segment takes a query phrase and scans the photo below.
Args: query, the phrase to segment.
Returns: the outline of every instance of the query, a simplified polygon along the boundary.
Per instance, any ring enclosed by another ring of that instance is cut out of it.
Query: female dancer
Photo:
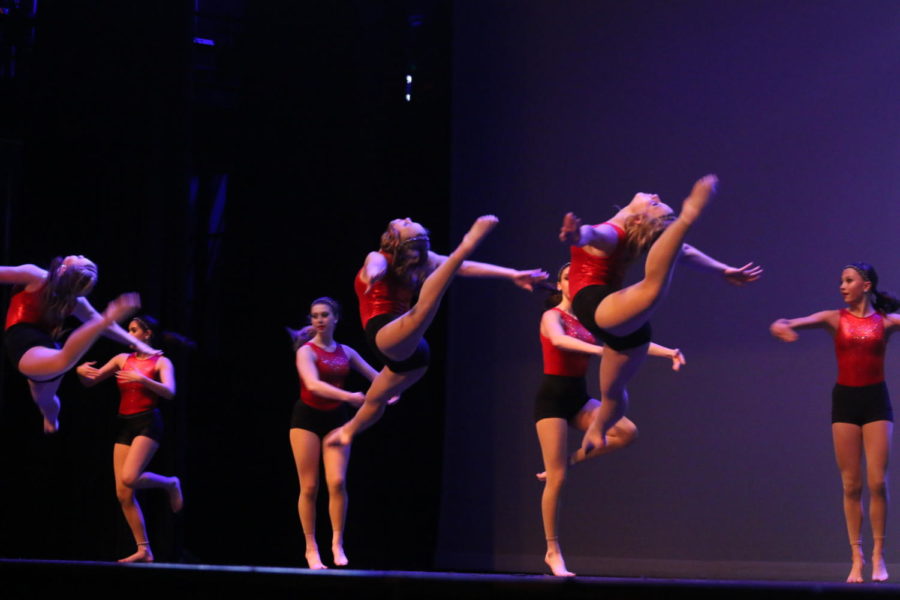
[[[635,439],[637,432],[635,423],[623,416],[608,429],[606,446],[597,447],[586,453],[580,449],[567,458],[567,429],[569,425],[585,432],[602,403],[588,396],[585,384],[585,375],[591,355],[603,356],[603,347],[595,344],[594,338],[572,315],[568,263],[559,270],[557,286],[559,292],[548,299],[549,310],[545,311],[541,319],[540,332],[544,366],[544,376],[536,401],[534,415],[537,433],[546,470],[537,477],[545,482],[541,505],[547,548],[545,561],[555,576],[571,576],[575,574],[567,570],[558,539],[559,501],[568,466],[627,446]],[[672,359],[672,369],[678,371],[685,363],[684,355],[677,349],[672,349],[650,343],[648,354]]]
[[[521,288],[531,291],[533,284],[546,279],[548,274],[538,269],[521,271],[484,263],[465,260],[499,221],[494,215],[486,215],[478,218],[455,250],[448,257],[431,252],[428,233],[422,225],[407,218],[392,220],[381,238],[380,251],[369,253],[355,280],[355,288],[360,304],[361,318],[371,349],[385,365],[366,393],[364,404],[349,422],[328,436],[326,445],[348,445],[356,434],[371,426],[379,419],[388,400],[406,390],[425,374],[429,361],[429,350],[424,334],[436,314],[445,291],[456,274],[474,277],[506,278]],[[418,301],[410,307],[413,296],[418,289]]]
[[[681,214],[675,217],[673,210],[654,194],[639,193],[609,221],[595,226],[584,225],[572,212],[565,215],[559,239],[571,245],[570,283],[574,316],[606,346],[600,368],[601,404],[585,433],[582,447],[585,453],[605,445],[607,431],[624,416],[628,403],[627,384],[637,371],[647,354],[650,335],[649,319],[665,295],[677,259],[723,276],[728,282],[739,285],[758,280],[763,270],[751,262],[739,268],[730,267],[683,243],[685,236],[715,192],[717,177],[709,174],[696,182],[690,195],[684,200]],[[648,247],[644,278],[635,284],[622,288],[625,268]]]
[[[883,556],[888,497],[887,472],[890,452],[893,414],[884,378],[884,360],[887,337],[900,326],[900,301],[878,290],[878,277],[874,267],[865,263],[852,263],[842,269],[840,290],[847,308],[818,312],[803,318],[776,320],[770,327],[771,334],[784,341],[791,342],[798,338],[797,329],[812,328],[824,329],[833,335],[838,367],[838,377],[832,393],[832,433],[836,459],[843,485],[843,507],[852,555],[852,566],[846,582],[854,583],[863,582],[862,571],[864,561],[861,544],[862,509],[862,459],[864,454],[870,500],[869,513],[874,544],[872,555],[872,581],[886,581],[888,576]]]
[[[63,374],[71,369],[101,334],[125,344],[131,344],[148,353],[154,353],[153,349],[125,332],[116,322],[135,312],[141,306],[138,294],[123,294],[110,303],[102,315],[97,313],[85,297],[93,288],[97,279],[97,267],[92,261],[80,255],[72,255],[64,258],[56,257],[47,271],[30,264],[13,267],[0,267],[0,283],[11,284],[15,286],[9,305],[5,327],[5,347],[10,360],[28,380],[32,398],[42,413],[44,431],[48,433],[57,432],[60,403],[56,394]],[[56,341],[63,335],[63,322],[70,314],[76,317],[84,323],[72,332],[61,347]]]
[[[327,434],[344,424],[352,416],[350,405],[360,406],[366,396],[361,392],[350,392],[343,389],[344,380],[351,368],[373,381],[378,373],[355,350],[334,340],[334,331],[340,316],[340,308],[336,301],[326,296],[312,301],[309,316],[311,325],[298,331],[288,330],[294,341],[297,368],[301,384],[300,399],[295,405],[291,422],[290,439],[300,485],[298,510],[306,544],[305,556],[310,569],[327,569],[321,560],[316,539],[316,501],[318,485],[320,455],[323,463],[329,496],[329,514],[332,526],[332,551],[335,566],[344,566],[349,563],[343,548],[343,535],[348,502],[345,480],[350,452],[350,446],[324,446],[323,440]]]
[[[124,353],[115,356],[99,369],[94,367],[95,361],[86,362],[78,366],[76,370],[82,383],[89,388],[115,374],[121,395],[118,412],[118,433],[114,446],[114,472],[117,496],[137,547],[135,553],[118,562],[153,562],[153,555],[148,538],[143,514],[135,493],[136,489],[161,488],[167,492],[173,512],[179,512],[184,504],[179,477],[162,476],[145,470],[159,447],[163,432],[162,419],[157,405],[160,397],[170,400],[174,398],[176,389],[174,369],[171,361],[159,353],[138,352]],[[129,324],[127,332],[145,344],[153,343],[156,332],[160,331],[158,322],[147,314],[133,318]]]

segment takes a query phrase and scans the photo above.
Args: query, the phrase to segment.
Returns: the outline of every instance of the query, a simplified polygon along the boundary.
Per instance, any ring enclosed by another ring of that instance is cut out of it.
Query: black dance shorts
[[[351,406],[347,403],[343,403],[339,406],[331,410],[321,410],[310,406],[299,399],[294,406],[290,425],[291,429],[295,428],[302,429],[312,432],[322,439],[329,433],[345,424],[352,417],[353,413]]]
[[[848,423],[860,426],[869,423],[882,420],[893,422],[893,413],[887,387],[885,382],[864,386],[847,386],[835,383],[832,393],[832,423]]]
[[[365,328],[366,339],[370,348],[380,361],[392,371],[398,373],[412,371],[423,367],[427,367],[430,363],[430,351],[427,341],[423,338],[419,343],[412,355],[405,359],[396,361],[383,354],[378,348],[376,342],[376,336],[379,330],[400,315],[382,314],[371,318]]]
[[[140,436],[148,437],[161,444],[163,433],[163,422],[159,409],[154,409],[147,411],[130,415],[118,414],[118,433],[115,440],[117,444],[131,445],[135,437]]]
[[[569,421],[581,411],[590,399],[587,391],[584,377],[565,376],[544,374],[541,385],[536,396],[534,411],[534,422],[547,418],[561,418]]]
[[[45,347],[53,349],[60,349],[59,344],[45,331],[32,323],[17,323],[5,331],[4,344],[7,355],[15,368],[18,370],[21,358],[27,351],[34,347]],[[32,379],[32,381],[39,382],[53,381],[63,376],[59,376],[44,380]]]
[[[623,351],[642,346],[651,341],[652,331],[649,323],[646,323],[637,330],[626,336],[616,336],[598,327],[595,320],[596,308],[604,298],[619,289],[608,285],[590,285],[581,289],[572,300],[572,311],[581,324],[592,333],[597,340],[602,341],[604,345],[618,351]]]

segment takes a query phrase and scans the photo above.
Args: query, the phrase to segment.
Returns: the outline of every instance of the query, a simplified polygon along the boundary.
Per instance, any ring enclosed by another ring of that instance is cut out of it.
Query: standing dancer
[[[799,338],[796,329],[815,328],[824,329],[833,335],[838,368],[837,381],[832,392],[832,432],[835,455],[843,486],[843,507],[852,555],[852,566],[846,582],[858,583],[863,581],[862,571],[864,563],[861,535],[863,517],[862,494],[862,460],[865,455],[867,484],[870,493],[869,514],[874,545],[872,555],[872,581],[886,581],[888,574],[884,560],[884,547],[888,499],[887,474],[893,425],[893,413],[884,378],[884,361],[887,337],[900,326],[900,300],[878,290],[878,277],[874,267],[865,263],[852,263],[842,269],[840,292],[847,307],[839,310],[826,310],[801,318],[776,320],[770,327],[771,334],[784,341],[792,342]]]
[[[534,419],[545,468],[537,477],[545,483],[541,504],[542,515],[547,548],[545,561],[555,576],[571,576],[575,574],[567,570],[558,539],[559,501],[568,466],[627,446],[636,438],[637,430],[635,423],[623,416],[609,428],[607,444],[585,453],[581,448],[570,456],[566,457],[568,425],[585,432],[602,404],[589,396],[586,389],[585,378],[590,356],[603,356],[603,347],[595,344],[594,337],[578,321],[571,312],[571,297],[569,291],[569,263],[559,270],[557,285],[559,292],[548,299],[549,310],[545,311],[541,320],[540,331],[544,368],[544,376],[535,402]],[[648,354],[672,359],[672,369],[678,371],[686,361],[681,351],[650,343]]]
[[[571,245],[570,280],[573,312],[580,322],[606,346],[600,368],[601,405],[585,434],[582,445],[585,452],[604,446],[606,433],[626,412],[628,400],[627,385],[646,357],[651,336],[649,319],[665,295],[677,259],[723,276],[728,282],[739,285],[758,280],[763,270],[751,262],[737,269],[721,263],[683,242],[687,233],[715,192],[717,177],[709,174],[696,182],[690,195],[684,200],[681,214],[675,217],[673,210],[654,194],[639,193],[609,221],[595,226],[584,225],[572,212],[565,216],[559,239]],[[649,247],[643,280],[622,288],[625,269],[636,257]]]
[[[364,404],[349,422],[328,436],[326,443],[330,445],[348,445],[356,434],[368,428],[379,419],[388,400],[406,390],[425,374],[429,361],[429,350],[424,334],[436,314],[443,296],[455,275],[508,279],[521,288],[531,291],[533,284],[546,279],[547,274],[539,269],[521,271],[484,263],[465,260],[499,221],[494,215],[487,215],[477,219],[456,249],[447,257],[430,251],[428,232],[423,226],[407,218],[392,220],[381,238],[380,251],[369,253],[355,280],[355,288],[360,304],[361,318],[370,348],[385,365],[367,391]],[[417,290],[419,300],[411,306],[412,299]]]
[[[60,403],[56,394],[63,374],[73,367],[101,334],[125,344],[130,344],[147,353],[155,353],[153,349],[125,332],[117,323],[140,308],[140,297],[136,294],[123,294],[110,303],[102,315],[95,310],[85,297],[93,288],[97,280],[97,267],[92,261],[80,255],[71,256],[55,258],[47,271],[31,264],[12,267],[0,267],[0,283],[11,284],[15,286],[9,305],[5,327],[5,349],[12,363],[28,380],[31,396],[43,415],[43,428],[46,433],[57,432]],[[63,321],[71,314],[84,323],[69,335],[62,347],[56,342],[63,336]]]
[[[329,515],[332,526],[332,549],[334,564],[339,567],[349,564],[343,546],[343,540],[348,500],[345,481],[351,446],[329,446],[322,444],[326,435],[348,421],[352,415],[351,405],[360,406],[366,396],[361,392],[350,392],[343,389],[344,380],[351,368],[372,381],[378,374],[355,350],[334,340],[334,331],[340,316],[340,307],[336,301],[326,296],[312,301],[309,316],[311,325],[298,331],[288,329],[294,341],[297,369],[301,384],[300,398],[294,407],[291,423],[290,440],[298,475],[300,487],[298,510],[305,539],[305,557],[310,569],[327,569],[321,560],[316,539],[316,502],[319,478],[319,460],[323,461],[329,497]]]
[[[134,553],[118,562],[154,562],[142,510],[136,498],[136,489],[161,488],[167,492],[172,512],[179,512],[184,504],[179,477],[162,476],[145,470],[159,447],[163,434],[163,421],[157,405],[160,397],[170,400],[175,396],[176,388],[174,368],[170,360],[158,353],[135,352],[118,354],[99,369],[94,367],[95,361],[83,363],[76,370],[83,385],[91,387],[115,374],[120,392],[118,415],[118,432],[114,446],[114,472],[117,497],[138,549]],[[156,333],[160,331],[158,322],[147,314],[131,319],[128,328],[128,333],[145,344],[153,343]]]

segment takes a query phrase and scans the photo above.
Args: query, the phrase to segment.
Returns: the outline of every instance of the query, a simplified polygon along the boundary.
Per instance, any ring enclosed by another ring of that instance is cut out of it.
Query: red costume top
[[[156,408],[159,396],[141,383],[117,380],[120,392],[119,415],[132,415],[148,411]],[[138,358],[136,354],[132,353],[126,359],[121,369],[136,371],[153,380],[158,380],[156,376],[157,364],[162,355],[155,355],[145,358]]]
[[[834,338],[838,369],[837,384],[849,386],[865,386],[884,382],[884,361],[886,346],[883,315],[877,312],[867,317],[856,317],[845,309],[841,309],[838,327]]]
[[[626,264],[621,260],[624,252],[625,231],[620,227],[612,223],[605,223],[614,228],[618,236],[618,241],[616,247],[610,255],[602,257],[591,254],[581,246],[570,246],[571,260],[569,271],[569,279],[570,293],[573,298],[583,288],[590,285],[609,285],[615,288],[621,288],[624,277]]]
[[[358,272],[354,281],[354,288],[358,298],[360,310],[360,317],[364,328],[370,319],[378,315],[385,314],[402,315],[410,309],[414,290],[393,273],[391,268],[393,257],[384,251],[380,252],[386,258],[388,265],[386,275],[372,285],[372,289],[367,293],[365,292],[367,285],[361,278],[363,269]]]
[[[305,346],[310,347],[315,355],[315,362],[320,380],[336,387],[343,389],[344,381],[350,369],[349,359],[341,344],[336,344],[335,351],[329,352],[311,342],[307,342]],[[301,388],[301,400],[310,407],[320,410],[333,410],[340,406],[343,402],[317,396],[305,387],[301,378],[300,382]]]
[[[10,299],[8,310],[6,318],[5,329],[8,329],[14,325],[20,323],[27,323],[35,325],[49,332],[54,326],[46,321],[42,293],[44,289],[42,285],[39,289],[33,292],[29,292],[22,288],[15,292]]]
[[[587,371],[590,355],[582,353],[556,348],[548,337],[540,334],[545,374],[578,377],[584,377]],[[594,345],[595,340],[592,334],[573,316],[557,308],[552,308],[560,313],[562,320],[562,324],[565,335]]]

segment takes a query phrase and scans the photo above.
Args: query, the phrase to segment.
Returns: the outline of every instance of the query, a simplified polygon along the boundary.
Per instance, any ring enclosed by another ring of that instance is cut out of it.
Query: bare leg
[[[862,490],[861,465],[863,447],[862,430],[859,426],[847,423],[832,423],[832,429],[836,460],[841,476],[843,487],[843,504],[846,524],[852,552],[852,563],[850,572],[847,578],[847,583],[859,583],[863,581],[862,572],[864,561],[861,545],[861,531],[863,516],[861,497]]]
[[[133,484],[133,475],[129,475],[131,485],[126,483],[126,473],[129,469],[128,463],[140,462],[147,463],[154,454],[158,444],[146,437],[139,436],[132,442],[132,446],[118,443],[114,444],[114,471],[117,496],[124,515],[137,545],[137,551],[133,554],[120,560],[119,562],[153,562],[153,557],[148,538],[143,514],[135,495],[135,488]],[[133,447],[138,440],[145,440],[139,447]]]
[[[483,216],[477,219],[456,249],[423,282],[416,304],[404,314],[381,328],[376,335],[376,342],[380,350],[393,360],[403,360],[412,355],[436,314],[442,298],[459,268],[467,257],[473,252],[484,238],[498,223],[497,217]]]
[[[628,400],[627,385],[636,373],[646,357],[649,344],[645,344],[639,347],[617,352],[607,345],[600,366],[600,380],[601,402],[585,432],[582,444],[582,451],[586,455],[606,445],[606,435],[609,429],[623,417],[627,408]]]
[[[545,561],[555,576],[572,576],[575,574],[567,570],[558,540],[558,524],[560,495],[566,478],[567,464],[566,448],[568,423],[562,418],[544,418],[535,423],[540,444],[546,473],[545,484],[541,502],[542,517],[547,547]]]
[[[689,230],[713,195],[715,188],[715,178],[707,175],[696,183],[690,195],[684,201],[681,214],[667,228],[651,247],[646,260],[644,277],[641,281],[609,295],[599,304],[595,312],[595,320],[598,326],[615,335],[624,336],[635,331],[648,321],[660,301],[666,293],[676,261],[680,254],[684,240]]]
[[[298,502],[298,511],[305,540],[305,557],[310,569],[323,569],[327,568],[321,560],[316,539],[316,502],[319,470],[320,442],[318,435],[306,430],[297,428],[290,428],[290,440],[298,475],[300,490]]]
[[[401,373],[396,373],[385,366],[367,390],[365,400],[362,406],[350,421],[327,435],[324,443],[329,446],[347,446],[351,444],[354,436],[368,428],[379,420],[384,411],[387,401],[392,397],[400,394],[424,376],[427,366],[415,370]]]
[[[343,549],[343,539],[348,501],[345,480],[350,453],[350,446],[327,446],[323,445],[322,451],[326,480],[329,492],[329,514],[332,526],[332,552],[335,566],[346,566],[349,562]]]
[[[862,433],[867,469],[867,481],[870,494],[869,505],[870,522],[874,543],[872,555],[872,580],[878,582],[886,581],[889,577],[884,560],[884,545],[886,528],[887,508],[889,498],[887,469],[889,460],[893,425],[890,421],[878,421],[862,425]]]
[[[621,449],[631,444],[637,437],[637,426],[625,416],[608,429],[605,446],[593,449],[587,456],[581,448],[570,455],[568,459],[568,465],[573,466],[586,460]],[[586,405],[569,423],[580,431],[586,431],[600,406],[600,402],[592,398]],[[540,481],[546,481],[546,472],[542,472],[535,475]]]
[[[60,404],[59,399],[56,393],[61,382],[61,379],[55,379],[50,381],[38,382],[29,379],[28,382],[31,394],[43,417],[43,428],[45,433],[53,433],[57,431],[59,427],[58,416],[60,409]]]

